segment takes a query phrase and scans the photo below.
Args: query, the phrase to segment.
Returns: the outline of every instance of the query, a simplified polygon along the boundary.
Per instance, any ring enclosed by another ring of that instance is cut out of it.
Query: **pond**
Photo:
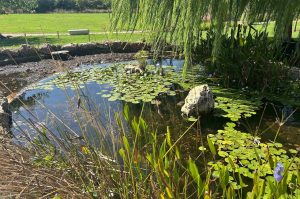
[[[223,129],[226,123],[235,122],[239,130],[261,136],[267,141],[272,140],[276,137],[278,126],[275,118],[281,118],[282,113],[288,114],[293,112],[293,108],[270,104],[264,105],[258,97],[253,99],[233,90],[222,89],[216,85],[211,86],[216,98],[216,109],[212,115],[202,116],[199,122],[192,126],[193,122],[182,117],[180,109],[187,94],[186,89],[207,79],[202,75],[203,67],[197,66],[196,72],[191,72],[187,78],[182,78],[180,72],[183,64],[183,60],[174,60],[166,59],[157,64],[149,60],[150,67],[148,75],[128,74],[123,71],[123,64],[128,64],[128,62],[113,64],[85,65],[76,70],[54,75],[39,82],[31,88],[26,89],[19,98],[22,102],[16,100],[12,103],[14,124],[12,130],[16,141],[24,145],[30,140],[36,139],[37,131],[48,131],[60,137],[65,137],[69,140],[75,140],[83,136],[96,146],[100,145],[101,140],[106,140],[106,144],[100,147],[106,147],[113,151],[119,149],[115,140],[120,136],[119,129],[120,125],[116,119],[116,114],[120,116],[126,132],[130,135],[130,121],[124,120],[124,106],[128,109],[131,121],[134,117],[139,117],[142,110],[142,116],[152,131],[156,131],[158,135],[164,136],[169,126],[172,139],[176,140],[189,128],[188,132],[180,142],[181,149],[191,154],[197,154],[198,148],[208,133],[215,134],[219,129]],[[281,129],[276,140],[290,147],[300,146],[300,112],[296,111]]]

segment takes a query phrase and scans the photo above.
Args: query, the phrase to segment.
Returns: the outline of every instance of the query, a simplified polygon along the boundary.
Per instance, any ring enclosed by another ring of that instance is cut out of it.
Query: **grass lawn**
[[[66,33],[70,29],[88,29],[93,32],[102,32],[110,30],[109,29],[110,24],[109,13],[87,13],[89,14],[81,13],[55,13],[51,14],[16,14],[0,15],[0,32],[3,33],[55,33],[58,31],[62,33]]]
[[[83,28],[88,29],[92,32],[104,32],[109,31],[110,23],[110,18],[108,13],[52,13],[50,14],[16,14],[0,15],[0,33],[4,33],[9,34],[9,33],[20,34],[20,36],[8,39],[0,40],[0,47],[9,48],[14,48],[26,43],[34,45],[40,45],[44,43],[58,44],[77,43],[84,43],[89,41],[89,36],[75,36],[61,35],[59,39],[55,36],[31,36],[23,37],[24,33],[30,34],[31,33],[55,33],[58,31],[61,33],[66,33],[70,29],[81,29]],[[118,40],[125,41],[138,41],[145,37],[145,35],[138,33],[132,34],[118,34],[120,35],[113,34],[91,35],[91,42],[98,42]],[[270,22],[268,29],[269,37],[274,37],[274,22]],[[293,38],[298,38],[300,31],[300,23],[298,23],[295,32],[293,29]],[[259,30],[262,30],[263,25],[259,24],[254,26]]]
[[[11,48],[16,48],[20,47],[20,45],[29,43],[27,44],[33,45],[38,47],[39,46],[45,43],[56,44],[65,45],[63,44],[76,43],[85,43],[89,42],[89,36],[87,35],[74,36],[64,35],[59,38],[56,36],[29,36],[25,38],[24,36],[10,38],[8,39],[0,39],[0,47]],[[141,33],[129,34],[117,34],[113,33],[115,34],[106,34],[90,35],[90,41],[93,42],[117,41],[135,42],[140,41],[146,37],[148,37],[146,35]]]
[[[299,38],[300,30],[300,22],[296,23],[298,22],[294,21],[293,26],[292,37],[296,39],[297,38]],[[270,23],[267,28],[268,36],[270,37],[274,37],[274,32],[275,24],[274,22],[270,22]],[[263,31],[265,27],[263,26],[265,25],[254,25],[255,28],[260,31]]]

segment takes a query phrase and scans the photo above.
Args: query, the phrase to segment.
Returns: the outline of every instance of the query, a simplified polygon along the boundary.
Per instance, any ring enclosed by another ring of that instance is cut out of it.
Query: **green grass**
[[[110,18],[108,13],[58,13],[53,13],[51,14],[16,14],[0,15],[0,33],[10,33],[23,35],[16,37],[5,40],[0,40],[0,47],[9,48],[15,48],[27,43],[25,37],[23,36],[24,32],[28,34],[33,33],[56,33],[58,30],[61,34],[66,33],[70,29],[77,29],[86,28],[93,32],[102,32],[109,31],[110,23]],[[89,41],[88,36],[72,36],[62,35],[59,39],[55,36],[28,36],[27,40],[29,44],[38,45],[45,43],[57,44],[78,43],[84,43]],[[141,34],[133,34],[131,37],[130,34],[120,34],[119,36],[111,34],[109,35],[91,35],[91,42],[99,42],[116,40],[127,41],[137,41],[145,37]],[[267,30],[270,37],[274,37],[274,23],[271,22]],[[293,38],[298,38],[300,29],[300,23],[298,23],[295,32],[293,29]],[[262,30],[262,25],[254,25],[258,29]]]
[[[0,40],[0,47],[11,48],[17,48],[21,46],[23,44],[28,44],[36,46],[39,46],[45,43],[56,44],[62,45],[72,43],[85,43],[89,42],[89,36],[87,35],[73,36],[64,35],[59,38],[56,36],[29,36],[25,38],[24,36],[10,38],[8,39],[4,39]],[[129,34],[106,34],[94,35],[90,35],[90,42],[97,42],[114,41],[118,41],[135,42],[140,41],[145,38],[146,35],[141,33],[131,34],[127,33]]]
[[[293,27],[292,36],[294,39],[299,38],[300,30],[300,23],[295,21],[294,20]],[[270,37],[274,37],[274,32],[275,24],[274,22],[270,22],[270,23],[267,28],[268,36]],[[262,31],[264,30],[264,25],[260,25],[261,24],[257,25],[254,25],[254,26],[257,30]]]
[[[58,31],[62,33],[65,32],[66,34],[68,29],[79,29],[86,28],[93,32],[101,32],[109,30],[110,19],[108,13],[94,13],[90,14],[80,13],[55,13],[51,14],[16,14],[0,15],[0,32],[3,33],[55,33]]]
[[[88,29],[92,32],[104,32],[109,31],[110,23],[109,13],[94,13],[90,14],[80,13],[55,13],[51,14],[18,14],[0,15],[0,32],[8,34],[10,33],[14,34],[18,34],[22,35],[8,39],[0,40],[0,47],[9,48],[17,48],[24,44],[39,46],[45,43],[56,44],[80,43],[93,42],[116,41],[116,40],[133,42],[140,41],[145,35],[139,33],[135,34],[107,34],[95,35],[91,34],[89,41],[89,36],[85,35],[78,36],[60,35],[60,37],[54,36],[27,36],[25,39],[24,33],[30,34],[31,33],[56,33],[58,30],[61,34],[66,33],[70,29],[80,29],[84,28]]]

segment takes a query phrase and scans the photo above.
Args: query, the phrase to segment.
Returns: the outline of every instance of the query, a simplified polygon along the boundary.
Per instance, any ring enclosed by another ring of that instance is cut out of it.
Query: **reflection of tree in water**
[[[149,126],[154,128],[158,130],[158,133],[165,133],[166,129],[166,125],[172,128],[178,132],[179,134],[181,129],[181,132],[186,130],[192,123],[188,121],[181,116],[181,108],[184,102],[186,96],[186,92],[180,92],[175,96],[160,95],[157,99],[158,100],[154,100],[150,103],[145,103],[144,105],[143,118]],[[220,121],[218,126],[222,126],[224,124],[224,120],[211,115],[201,116],[201,123],[202,128],[218,129],[215,123],[217,119]],[[139,116],[143,106],[143,104],[134,104],[128,103],[129,111],[131,118]]]
[[[254,115],[251,119],[247,120],[247,125],[240,130],[253,132],[252,131],[257,128],[263,141],[273,141],[277,133],[278,133],[278,138],[277,136],[276,141],[281,143],[285,143],[286,146],[291,147],[300,147],[300,110],[287,105],[283,105],[279,103],[273,103],[269,104],[266,104],[264,109],[259,110],[256,115]],[[257,126],[262,118],[262,124],[258,128]],[[278,131],[279,127],[280,127],[279,134]]]
[[[22,93],[18,98],[12,101],[11,106],[12,111],[19,111],[20,108],[25,106],[24,105],[24,103],[27,107],[31,107],[36,105],[36,100],[40,100],[45,97],[47,97],[49,96],[48,92],[42,91],[44,92],[40,92],[30,95],[31,96],[26,96],[26,92]]]
[[[182,92],[177,94],[176,96],[169,96],[165,95],[159,96],[156,101],[155,99],[152,104],[150,103],[145,103],[143,107],[143,104],[136,104],[128,103],[129,110],[130,122],[134,117],[138,118],[143,108],[143,114],[142,116],[151,130],[157,133],[159,137],[163,137],[167,131],[167,126],[169,127],[172,137],[173,141],[177,140],[193,123],[188,121],[181,116],[181,107],[187,94]],[[212,115],[202,116],[199,127],[199,123],[195,124],[183,138],[179,143],[181,150],[191,153],[197,151],[201,140],[200,131],[202,134],[204,139],[206,139],[206,134],[216,130],[221,129],[225,122],[226,118],[213,117]]]

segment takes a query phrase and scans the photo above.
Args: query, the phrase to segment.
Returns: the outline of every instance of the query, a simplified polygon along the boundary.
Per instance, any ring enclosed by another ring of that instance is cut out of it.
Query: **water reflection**
[[[243,130],[250,133],[256,134],[262,138],[267,141],[274,141],[277,134],[276,141],[283,143],[288,147],[300,147],[300,110],[295,108],[284,106],[280,104],[267,103],[264,108],[263,108],[254,116],[248,120],[243,120],[242,122]],[[284,124],[280,127],[280,123]]]
[[[111,135],[118,136],[117,125],[114,118],[116,113],[123,115],[123,107],[125,103],[122,101],[111,102],[97,94],[102,90],[111,90],[112,86],[105,84],[99,84],[95,82],[90,82],[75,90],[68,87],[61,89],[55,87],[51,90],[36,89],[28,90],[21,95],[19,100],[15,100],[12,104],[14,125],[12,130],[17,139],[15,140],[21,140],[27,137],[33,139],[36,135],[37,129],[44,125],[51,131],[57,135],[61,136],[62,132],[71,132],[81,137],[83,132],[88,132],[87,137],[97,145],[99,140]],[[166,126],[176,126],[178,132],[185,128],[186,124],[181,121],[180,110],[176,104],[184,97],[183,95],[172,98],[163,97],[160,107],[150,103],[145,104],[144,117],[151,127],[155,128],[159,128],[161,132],[164,132]],[[137,117],[140,113],[142,105],[138,105],[130,104],[130,114]],[[183,60],[173,60],[176,70],[183,65]],[[56,75],[41,81],[43,83],[49,83]],[[171,60],[163,60],[161,65],[170,65]],[[80,70],[85,70],[91,68],[91,66],[83,66]],[[110,64],[104,64],[93,67],[105,67]],[[127,123],[124,127],[128,128]],[[108,145],[113,144],[109,141]],[[99,131],[103,132],[100,135]]]
[[[71,135],[68,139],[73,140],[83,136],[82,132],[88,132],[85,136],[94,144],[100,147],[111,149],[113,154],[118,148],[118,144],[115,140],[120,136],[117,123],[115,119],[117,113],[119,115],[127,132],[130,132],[130,125],[124,120],[123,115],[124,101],[118,101],[111,102],[97,94],[102,90],[111,90],[112,86],[105,84],[99,84],[95,82],[90,82],[75,90],[68,87],[64,89],[60,89],[56,87],[52,90],[46,90],[40,89],[28,90],[20,96],[21,103],[17,100],[12,103],[14,125],[12,130],[18,141],[22,140],[26,137],[32,139],[37,135],[37,131],[42,126],[46,126],[48,130],[61,137]],[[182,102],[187,94],[185,91],[173,96],[160,95],[152,103],[138,104],[128,103],[130,118],[139,117],[143,108],[143,117],[151,129],[161,135],[165,134],[167,126],[170,127],[172,138],[176,139],[190,127],[191,123],[182,118],[180,110]],[[225,123],[230,120],[222,117],[215,117],[211,115],[201,117],[200,123],[192,127],[181,142],[181,148],[196,154],[202,138],[201,135],[205,138],[207,133],[215,133],[218,129],[222,129]],[[279,141],[287,142],[295,144],[300,142],[300,115],[298,111],[294,116],[294,121],[288,123],[282,128],[282,132],[279,135]],[[247,126],[243,129],[248,132],[252,132],[260,122],[261,111],[256,116],[246,120],[241,121],[240,128]],[[263,117],[261,129],[267,129],[274,121],[276,115],[272,109],[267,109]],[[165,66],[173,64],[176,71],[180,71],[183,64],[183,60],[161,60],[161,65]],[[272,140],[276,133],[276,124],[273,128],[268,129],[267,133],[261,134],[265,139]],[[79,70],[83,71],[93,67],[106,67],[111,64],[103,64],[94,66],[82,66]],[[43,83],[47,83],[57,76],[53,76],[41,81]],[[100,146],[100,140],[107,140],[105,144]],[[157,64],[150,61],[148,62],[151,64]],[[26,140],[22,144],[26,143]]]

